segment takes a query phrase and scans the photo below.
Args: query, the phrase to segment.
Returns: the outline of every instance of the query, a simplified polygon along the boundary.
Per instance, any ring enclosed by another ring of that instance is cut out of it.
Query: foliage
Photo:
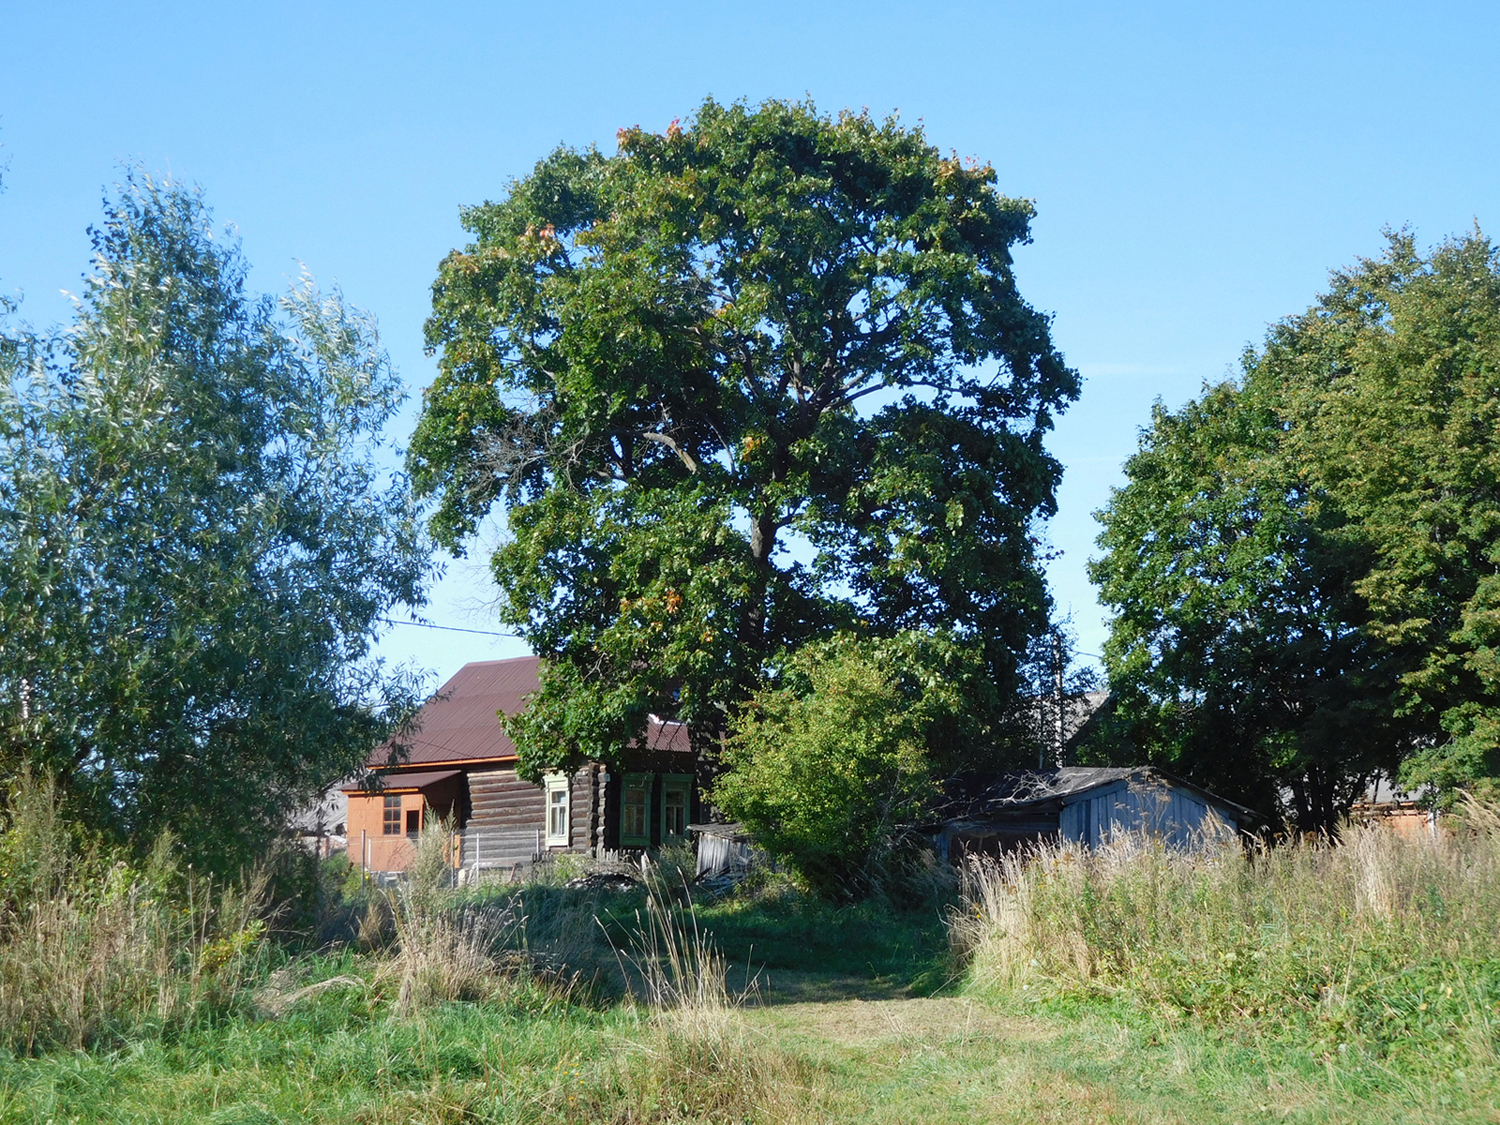
[[[970,649],[912,633],[885,640],[860,640],[845,635],[806,646],[791,657],[776,684],[758,692],[737,719],[711,796],[716,807],[748,828],[760,846],[786,862],[821,891],[849,894],[882,885],[898,844],[936,792],[936,782],[965,756],[976,683],[984,679],[984,662]]]
[[[0,771],[13,778],[23,767],[59,780],[75,813],[119,839],[149,840],[170,828],[195,860],[222,869],[242,863],[282,826],[285,815],[356,766],[411,701],[413,684],[368,659],[381,620],[396,604],[419,604],[427,559],[405,482],[386,478],[375,458],[380,431],[403,395],[368,319],[301,279],[279,303],[246,292],[246,265],[234,242],[215,238],[199,195],[138,174],[130,177],[93,233],[95,263],[70,330],[50,338],[22,329],[0,336]]]
[[[1120,754],[1146,758],[1265,811],[1276,808],[1281,790],[1292,795],[1292,817],[1303,829],[1331,829],[1371,773],[1396,769],[1409,733],[1390,711],[1395,674],[1388,651],[1359,628],[1366,615],[1354,587],[1363,553],[1340,548],[1311,506],[1310,489],[1285,446],[1274,386],[1248,374],[1244,385],[1220,384],[1174,413],[1157,406],[1140,450],[1126,465],[1128,483],[1111,497],[1098,542],[1108,553],[1090,565],[1103,601],[1116,609],[1104,657],[1118,702],[1111,735],[1124,742]]]
[[[1177,412],[1158,407],[1120,488],[1101,514],[1103,556],[1091,573],[1116,615],[1105,656],[1127,747],[1266,810],[1287,791],[1292,817],[1301,827],[1328,830],[1376,773],[1450,786],[1496,772],[1490,713],[1491,639],[1484,626],[1496,540],[1497,431],[1485,423],[1500,401],[1492,376],[1500,357],[1500,284],[1495,253],[1479,234],[1442,245],[1424,260],[1404,233],[1393,236],[1386,256],[1334,277],[1329,291],[1307,312],[1273,328],[1262,351],[1246,353],[1241,380],[1211,388]]]
[[[1059,467],[1040,444],[1056,413],[1077,395],[1079,381],[1051,345],[1047,323],[1017,293],[1010,250],[1028,239],[1031,204],[999,195],[993,169],[943,157],[918,131],[862,114],[819,115],[811,105],[769,102],[756,109],[707,101],[691,121],[662,135],[622,129],[617,156],[559,148],[504,198],[463,212],[476,241],[441,264],[427,338],[441,360],[408,456],[416,487],[441,497],[432,528],[456,551],[496,504],[505,504],[508,535],[491,560],[502,594],[501,617],[547,659],[540,695],[510,725],[526,773],[612,755],[643,730],[649,713],[675,713],[709,742],[785,653],[842,629],[871,635],[952,628],[975,640],[998,690],[982,703],[1008,702],[1014,694],[1016,655],[1044,625],[1047,602],[1031,536],[1035,520],[1052,513]]]
[[[1292,387],[1291,442],[1329,506],[1346,522],[1340,536],[1350,549],[1371,556],[1356,586],[1369,611],[1368,635],[1405,656],[1396,701],[1398,715],[1409,716],[1423,734],[1402,770],[1405,782],[1450,787],[1500,775],[1500,584],[1495,573],[1500,547],[1500,254],[1478,230],[1420,256],[1409,233],[1392,234],[1386,255],[1334,276],[1330,290],[1310,312],[1274,330],[1261,361],[1264,379],[1284,380]]]

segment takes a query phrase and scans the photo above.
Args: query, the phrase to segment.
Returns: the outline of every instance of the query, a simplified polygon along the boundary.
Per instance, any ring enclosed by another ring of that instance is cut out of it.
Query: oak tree
[[[1078,394],[1078,380],[1051,344],[1048,319],[1021,299],[1013,272],[1012,249],[1028,240],[1032,205],[999,194],[994,169],[942,155],[915,129],[849,112],[828,118],[807,104],[721,105],[708,100],[691,120],[659,134],[622,129],[616,155],[560,148],[495,201],[462,212],[474,242],[441,263],[427,333],[441,364],[409,451],[415,485],[440,497],[432,529],[455,552],[496,506],[504,506],[505,536],[492,558],[502,617],[547,661],[541,694],[512,726],[528,772],[616,753],[654,712],[678,714],[710,739],[783,655],[838,630],[867,635],[944,630],[976,647],[1002,697],[1014,690],[1016,655],[1045,623],[1047,598],[1035,556],[1035,522],[1051,513],[1060,469],[1041,444],[1056,414]]]

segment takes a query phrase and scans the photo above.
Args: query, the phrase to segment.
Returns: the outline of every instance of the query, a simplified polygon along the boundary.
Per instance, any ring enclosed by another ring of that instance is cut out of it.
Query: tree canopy
[[[675,713],[711,734],[785,653],[842,629],[857,634],[939,631],[977,647],[1002,698],[1015,687],[1016,655],[1044,625],[1048,601],[1035,558],[1034,523],[1052,512],[1059,467],[1041,445],[1056,413],[1078,394],[1078,380],[1051,344],[1048,321],[1018,295],[1011,250],[1028,239],[1031,204],[999,195],[993,169],[942,156],[917,130],[850,112],[827,118],[807,104],[722,105],[707,101],[691,121],[658,134],[622,129],[616,156],[559,148],[497,201],[463,211],[475,241],[441,263],[427,339],[441,360],[408,456],[416,487],[440,497],[432,528],[456,552],[495,505],[504,504],[507,534],[491,559],[501,592],[500,613],[547,661],[542,694],[513,726],[527,771],[615,754],[654,712]]]
[[[372,641],[392,606],[421,604],[428,557],[408,488],[377,462],[378,435],[403,395],[369,320],[302,278],[279,303],[246,292],[246,265],[234,241],[216,235],[198,194],[135,174],[109,202],[93,238],[95,261],[69,331],[49,336],[20,327],[0,335],[0,768],[60,781],[75,812],[116,837],[144,841],[172,829],[193,857],[221,868],[246,858],[303,802],[360,764],[415,686],[369,659]]]
[[[1262,350],[1246,354],[1240,380],[1212,388],[1177,412],[1158,409],[1102,519],[1104,556],[1092,566],[1103,600],[1118,611],[1105,657],[1136,747],[1267,808],[1282,788],[1290,792],[1292,818],[1307,827],[1330,827],[1374,772],[1449,788],[1500,773],[1495,631],[1489,627],[1500,544],[1500,436],[1494,424],[1500,405],[1500,260],[1480,233],[1446,242],[1424,258],[1405,232],[1392,235],[1385,255],[1338,274],[1314,307],[1273,327]]]

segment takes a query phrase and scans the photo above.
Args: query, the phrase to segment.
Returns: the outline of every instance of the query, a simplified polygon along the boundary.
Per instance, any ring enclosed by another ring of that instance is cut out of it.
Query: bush
[[[730,817],[745,824],[762,847],[786,863],[821,893],[852,898],[886,886],[902,864],[903,846],[916,843],[904,834],[936,792],[934,777],[969,741],[963,727],[965,670],[972,671],[972,653],[937,639],[905,635],[886,641],[860,641],[846,636],[804,649],[791,658],[779,687],[758,693],[741,716],[725,753],[725,770],[714,785],[712,800]]]

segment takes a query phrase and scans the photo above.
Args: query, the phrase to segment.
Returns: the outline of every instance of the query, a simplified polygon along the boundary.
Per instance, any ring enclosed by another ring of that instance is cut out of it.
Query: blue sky
[[[1271,322],[1307,306],[1333,268],[1381,250],[1381,227],[1410,224],[1425,244],[1473,225],[1500,226],[1500,4],[925,3],[595,4],[45,4],[0,0],[0,292],[24,292],[23,316],[39,325],[63,319],[88,260],[86,229],[123,161],[203,186],[219,220],[239,227],[258,288],[279,291],[302,263],[378,317],[386,347],[415,393],[433,376],[420,336],[436,262],[462,239],[457,208],[497,196],[559,142],[612,150],[616,129],[635,123],[658,131],[711,95],[721,100],[812,97],[821,108],[861,107],[923,125],[932,143],[994,163],[1003,192],[1036,200],[1035,242],[1018,253],[1018,276],[1027,299],[1054,314],[1055,341],[1085,377],[1083,398],[1060,423],[1050,445],[1068,469],[1050,536],[1062,553],[1050,570],[1058,605],[1072,609],[1082,649],[1097,652],[1106,627],[1083,570],[1097,530],[1090,513],[1106,502],[1156,398],[1175,406],[1226,373]],[[465,661],[524,652],[515,641],[400,627],[382,650],[447,676]],[[483,566],[452,563],[427,616],[436,623],[490,629]]]

